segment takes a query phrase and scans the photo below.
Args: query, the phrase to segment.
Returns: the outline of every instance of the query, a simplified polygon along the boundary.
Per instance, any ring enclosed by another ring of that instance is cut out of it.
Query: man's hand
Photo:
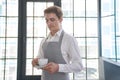
[[[43,70],[49,71],[47,72],[52,73],[58,72],[59,68],[59,65],[53,62],[48,63],[43,69]]]
[[[33,67],[37,65],[38,63],[38,58],[34,58],[32,61],[32,65]]]

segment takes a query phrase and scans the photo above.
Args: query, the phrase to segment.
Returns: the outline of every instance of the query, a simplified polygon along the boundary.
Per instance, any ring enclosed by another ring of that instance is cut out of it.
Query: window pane
[[[85,37],[85,18],[75,18],[74,21],[74,36],[77,37]]]
[[[18,1],[20,0],[7,0],[7,16],[18,16]],[[12,11],[13,10],[15,11]]]
[[[114,0],[101,0],[101,8],[102,16],[105,16],[114,14]]]
[[[33,29],[34,31],[33,26],[33,18],[27,17],[27,37],[32,37],[33,35]]]
[[[46,3],[47,5],[48,6],[52,6],[53,4],[53,2],[45,3],[37,2],[36,2],[34,6],[36,7],[34,8],[35,10],[34,14],[35,12],[34,16],[44,16],[44,10],[46,7]]]
[[[46,23],[44,22],[46,22],[44,18],[35,18],[34,21],[34,36],[37,37],[45,37],[47,35],[46,32]]]
[[[75,5],[74,6],[74,16],[76,17],[85,16],[85,0],[73,0]]]
[[[43,12],[46,7],[46,3],[41,3],[37,2],[36,4],[35,2],[34,8],[35,6],[34,10],[35,10],[34,14],[35,12],[34,16],[44,16],[44,12]]]
[[[0,59],[5,57],[5,38],[0,38]]]
[[[5,37],[5,18],[1,17],[0,18],[0,37]]]
[[[80,51],[81,56],[85,58],[86,54],[84,53],[86,52],[85,49],[86,51],[85,46],[85,38],[76,38],[76,40],[77,40]]]
[[[27,37],[34,37],[32,36],[37,37],[45,37],[47,34],[46,30],[46,26],[45,19],[43,18],[35,18],[27,17]]]
[[[120,15],[117,16],[117,20],[116,23],[117,21],[116,26],[116,32],[119,37],[120,35],[120,23],[119,25],[120,19]]]
[[[4,60],[1,60],[0,58],[0,80],[4,80]]]
[[[6,14],[6,0],[0,0],[0,16],[5,16]]]
[[[34,42],[33,44],[33,38],[27,38],[27,48],[26,46],[27,50],[26,52],[27,54],[27,58],[32,58],[33,54],[34,54],[33,50],[33,46]]]
[[[32,60],[31,59],[27,59],[26,62],[26,75],[32,75],[33,74],[32,71],[32,67],[31,62]]]
[[[38,52],[40,45],[40,44],[43,38],[34,38],[34,56],[35,58],[38,54]]]
[[[27,16],[33,16],[33,3],[31,2],[27,2]]]
[[[18,44],[17,46],[18,41],[17,43],[17,38],[7,38],[6,45],[6,57],[9,58],[17,58],[17,48]]]
[[[98,23],[97,18],[87,18],[87,24],[86,22],[87,27],[86,31],[87,29],[87,36],[90,37],[98,37],[98,25],[97,21]]]
[[[16,80],[17,78],[17,59],[13,60],[7,59],[6,61],[6,65],[5,72],[6,70],[5,74],[5,78],[7,78],[4,80]]]
[[[73,35],[73,19],[71,18],[64,18],[63,20],[62,27],[65,31],[66,32],[72,35]]]
[[[118,37],[117,40],[117,58],[119,58],[120,60],[120,37]]]
[[[99,77],[98,72],[99,74],[98,69],[98,59],[90,59],[92,60],[87,60],[87,79],[90,80],[98,80]]]
[[[18,18],[7,18],[7,36],[10,37],[17,37],[18,35]]]
[[[88,16],[93,17],[97,17],[97,11],[98,7],[97,6],[97,0],[86,0],[86,13],[88,18]]]
[[[61,0],[62,5],[61,3],[62,6],[61,9],[62,7],[63,13],[64,15],[62,16],[67,17],[72,17],[73,15],[73,0],[68,0],[70,1],[65,0]]]
[[[27,38],[27,53],[26,51],[27,55],[27,58],[33,58],[34,57],[35,58],[37,56],[40,44],[40,43],[42,40],[42,38],[34,38],[34,41],[33,38]]]
[[[98,39],[96,38],[87,38],[87,58],[98,58]]]
[[[107,18],[102,18],[102,52],[103,56],[111,58],[115,58],[115,38],[114,34],[115,36],[114,31],[114,17],[105,17]]]

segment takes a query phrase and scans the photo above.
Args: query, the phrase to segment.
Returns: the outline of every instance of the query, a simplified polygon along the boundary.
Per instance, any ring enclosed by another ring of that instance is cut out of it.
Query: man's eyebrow
[[[56,19],[52,17],[52,18],[49,19]]]
[[[51,19],[56,19],[54,18],[48,18]],[[46,18],[45,18],[46,20],[48,19]]]

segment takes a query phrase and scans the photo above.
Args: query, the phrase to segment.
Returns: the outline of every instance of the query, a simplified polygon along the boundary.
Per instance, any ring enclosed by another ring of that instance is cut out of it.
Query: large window
[[[120,19],[120,14],[119,16],[120,11],[119,8],[120,8],[119,4],[119,0],[102,0],[101,2],[102,6],[101,4],[102,18],[101,17],[102,23],[101,25],[103,26],[101,26],[102,30],[102,56],[112,59],[115,61],[119,61],[120,60],[120,56],[119,52],[120,54],[119,47],[120,49],[119,45],[120,46],[119,42],[120,44],[119,40],[120,34],[119,35],[120,31],[120,27],[119,23]]]
[[[0,0],[0,80],[16,80],[17,74],[17,52],[18,40],[17,42],[18,38],[18,0]]]
[[[116,47],[117,55],[116,59],[117,57],[117,61],[119,61],[120,63],[120,23],[119,25],[120,19],[120,9],[119,11],[120,5],[120,1],[118,0],[116,2],[116,20],[115,18],[116,22],[116,43],[117,49]]]

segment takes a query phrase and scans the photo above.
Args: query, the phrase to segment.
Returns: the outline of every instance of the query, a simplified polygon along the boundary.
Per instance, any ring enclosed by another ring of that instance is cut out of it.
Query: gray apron
[[[48,58],[48,62],[54,62],[58,64],[66,64],[66,63],[62,55],[61,50],[61,46],[62,40],[64,33],[64,32],[63,30],[61,34],[58,42],[49,42],[45,41],[43,44],[43,50],[45,59],[46,58]],[[69,77],[68,73],[58,72],[57,72],[53,74],[48,73],[50,72],[44,71],[43,72],[43,80],[69,80]]]

